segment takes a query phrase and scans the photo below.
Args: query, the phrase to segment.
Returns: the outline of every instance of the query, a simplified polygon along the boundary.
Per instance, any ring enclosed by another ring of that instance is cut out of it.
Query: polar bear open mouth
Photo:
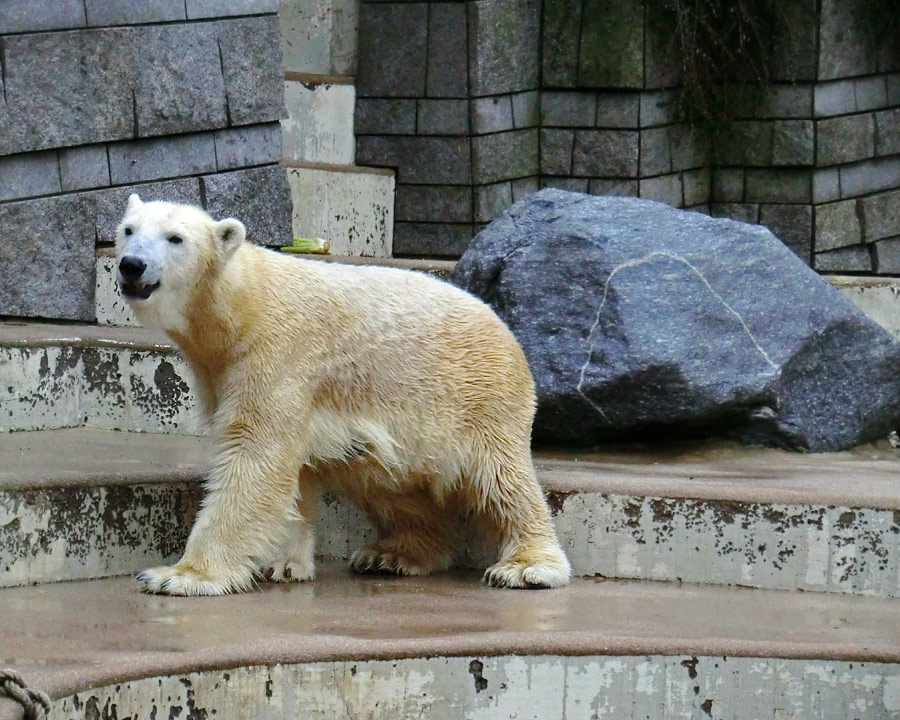
[[[160,281],[152,284],[135,282],[120,281],[120,287],[123,295],[133,298],[148,299],[155,290],[160,287]]]

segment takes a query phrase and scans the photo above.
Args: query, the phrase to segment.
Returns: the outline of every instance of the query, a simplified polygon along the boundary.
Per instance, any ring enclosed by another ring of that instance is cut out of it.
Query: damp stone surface
[[[145,679],[87,690],[56,701],[49,719],[146,717],[188,720],[213,717],[276,720],[302,717],[311,719],[392,720],[399,718],[437,717],[448,720],[491,720],[498,718],[553,720],[600,718],[631,720],[648,717],[693,720],[742,716],[752,707],[755,717],[772,717],[784,720],[851,718],[859,720],[888,720],[900,718],[900,668],[895,664],[761,658],[674,656],[609,657],[481,656],[399,659],[395,661],[347,661],[249,667]]]

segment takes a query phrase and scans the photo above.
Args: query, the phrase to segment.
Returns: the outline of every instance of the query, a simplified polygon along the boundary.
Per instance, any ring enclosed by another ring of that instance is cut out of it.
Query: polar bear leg
[[[291,518],[288,523],[287,536],[279,552],[268,562],[263,564],[261,571],[262,576],[274,582],[300,582],[315,579],[315,524],[323,488],[306,473],[301,473],[299,485],[299,497],[297,501],[298,516]]]
[[[315,562],[314,557],[315,541],[314,534],[306,519],[294,519],[289,524],[288,528],[289,536],[277,557],[264,565],[262,569],[263,577],[274,582],[299,582],[315,579]]]
[[[571,567],[559,544],[546,502],[537,480],[529,457],[518,461],[506,459],[500,462],[489,462],[489,471],[479,473],[479,482],[472,486],[479,493],[473,500],[482,506],[485,513],[500,534],[500,560],[485,571],[484,582],[491,586],[511,588],[554,588],[568,584],[571,574]]]
[[[380,540],[353,552],[350,561],[351,569],[359,573],[382,573],[415,576],[447,569],[452,562],[458,533],[457,512],[436,499],[426,483],[416,488],[408,488],[404,493],[386,493],[368,497],[362,504],[364,511],[381,532]]]
[[[354,551],[350,560],[350,568],[357,573],[382,573],[406,576],[426,575],[436,571],[447,569],[452,561],[452,554],[448,551],[443,542],[421,528],[404,531],[396,531],[369,545]]]
[[[270,442],[263,446],[249,439],[254,436],[248,432],[241,442],[223,443],[206,483],[207,493],[187,542],[183,557],[175,566],[147,569],[136,577],[146,592],[173,595],[218,595],[247,590],[253,585],[253,577],[262,559],[275,556],[286,540],[291,520],[298,517],[295,501],[297,486],[296,454],[284,452]]]

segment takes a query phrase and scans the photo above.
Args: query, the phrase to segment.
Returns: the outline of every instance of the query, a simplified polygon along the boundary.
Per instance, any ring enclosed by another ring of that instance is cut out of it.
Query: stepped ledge
[[[646,496],[748,503],[832,506],[900,511],[900,452],[886,445],[866,445],[851,451],[821,454],[802,454],[767,448],[748,448],[725,440],[663,449],[643,447],[592,453],[537,451],[534,457],[539,477],[553,504],[561,502],[568,494],[582,492],[629,496]],[[208,438],[151,433],[134,433],[86,428],[0,433],[0,490],[21,490],[52,486],[82,486],[94,484],[136,484],[149,481],[178,482],[199,478],[211,453]]]
[[[253,593],[215,598],[173,598],[142,595],[131,578],[104,579],[0,590],[4,624],[3,665],[17,668],[31,684],[59,698],[91,688],[143,678],[252,666],[347,660],[401,660],[406,658],[522,656],[661,656],[769,658],[892,663],[900,662],[900,604],[886,599],[665,583],[576,579],[571,586],[555,591],[507,591],[483,587],[474,572],[453,572],[426,578],[353,577],[347,569],[327,566],[314,583],[283,586],[265,583]],[[16,716],[0,705],[1,720]]]

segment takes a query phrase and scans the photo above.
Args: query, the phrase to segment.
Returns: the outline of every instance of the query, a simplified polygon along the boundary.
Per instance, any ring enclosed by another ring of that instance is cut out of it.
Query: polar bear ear
[[[215,223],[215,234],[221,250],[228,258],[242,244],[245,238],[246,234],[245,226],[238,220],[232,218],[228,218]]]
[[[143,203],[137,193],[133,193],[128,197],[126,213],[129,213],[135,210],[144,204]]]

